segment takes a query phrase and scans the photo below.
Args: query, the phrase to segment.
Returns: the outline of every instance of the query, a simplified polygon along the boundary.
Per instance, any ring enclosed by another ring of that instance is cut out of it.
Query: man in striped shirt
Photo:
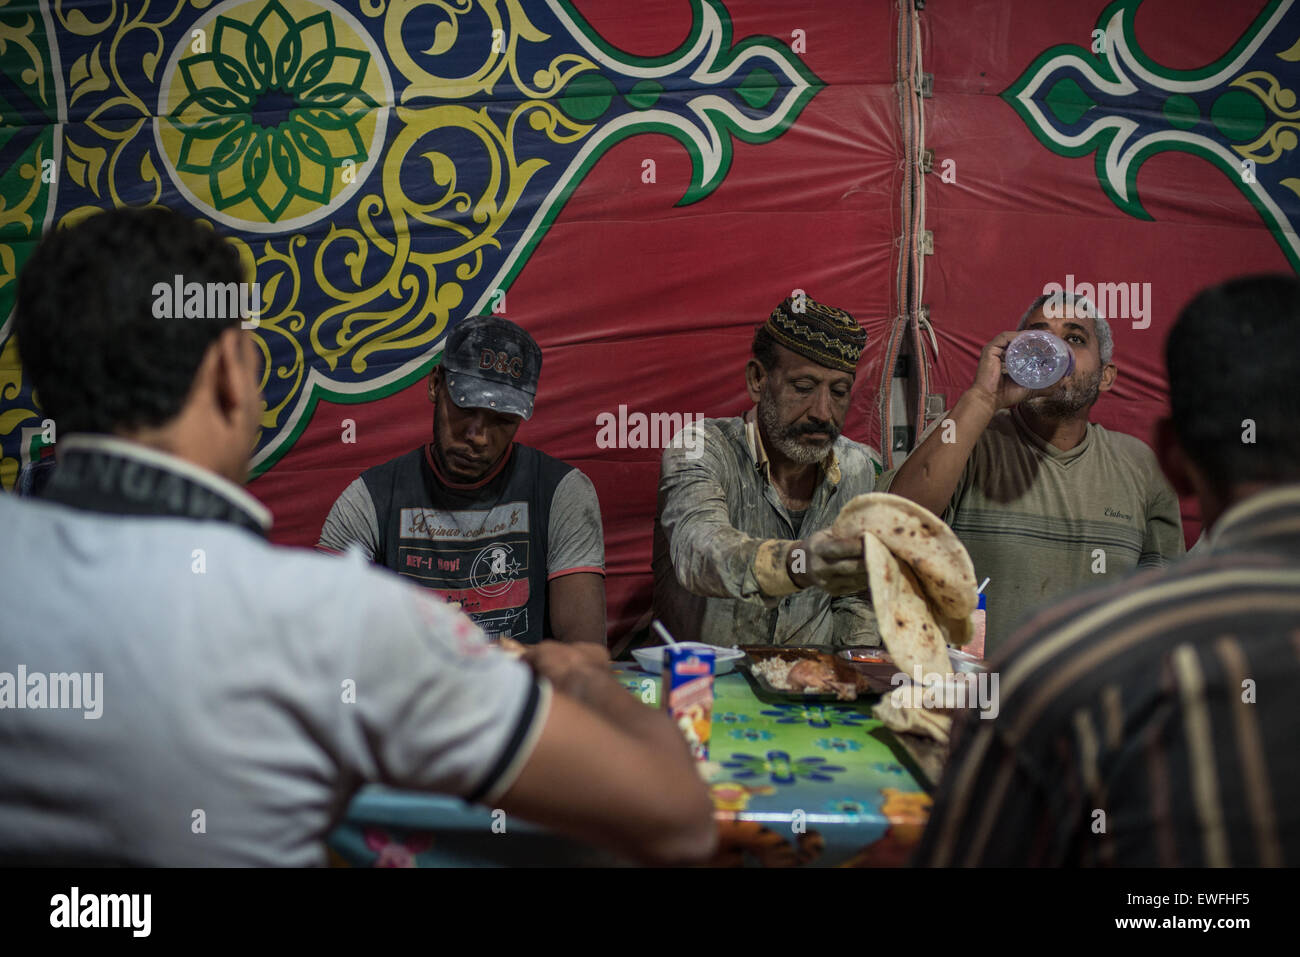
[[[1300,284],[1293,277],[1258,277],[1230,282],[1202,293],[1183,311],[1165,346],[1173,415],[1160,424],[1157,443],[1161,465],[1179,493],[1196,495],[1209,535],[1205,550],[1170,569],[1147,571],[1120,585],[1081,593],[1028,620],[990,666],[1000,674],[1001,704],[994,721],[963,712],[954,731],[954,750],[914,863],[929,865],[1295,866],[1300,863],[1300,779],[1294,756],[1300,729],[1300,552],[1300,358],[1291,339],[1300,323]]]

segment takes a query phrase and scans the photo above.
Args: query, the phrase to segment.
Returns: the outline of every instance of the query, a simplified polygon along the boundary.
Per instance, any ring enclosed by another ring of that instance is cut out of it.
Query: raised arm
[[[929,436],[908,456],[893,478],[889,491],[918,503],[937,515],[942,515],[952,498],[971,453],[997,411],[1015,405],[1030,395],[1030,391],[1018,385],[1003,373],[1003,357],[1006,347],[1018,333],[1010,331],[998,334],[982,351],[974,382],[944,419],[931,429]]]
[[[866,590],[867,580],[860,542],[835,539],[824,529],[803,540],[763,539],[746,534],[732,525],[721,474],[728,466],[719,451],[724,442],[717,436],[706,434],[680,448],[670,447],[664,452],[659,489],[658,522],[668,544],[669,557],[680,585],[696,595],[747,600],[770,605],[783,596],[807,587],[820,587],[835,595]],[[692,449],[702,450],[702,455],[689,454]]]

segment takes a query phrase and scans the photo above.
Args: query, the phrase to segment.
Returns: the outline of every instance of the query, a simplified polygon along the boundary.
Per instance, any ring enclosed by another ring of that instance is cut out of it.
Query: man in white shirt
[[[0,600],[7,610],[0,631],[0,859],[10,863],[296,865],[325,863],[323,842],[359,786],[369,782],[455,794],[653,863],[700,860],[717,842],[711,802],[680,735],[664,715],[627,694],[610,676],[603,650],[542,642],[517,661],[487,643],[471,621],[419,590],[361,563],[268,545],[269,512],[242,489],[262,410],[260,354],[238,318],[155,318],[150,304],[155,281],[239,282],[244,278],[235,248],[207,229],[162,209],[105,212],[45,237],[20,277],[14,321],[25,370],[62,436],[59,467],[39,502],[0,496],[0,523],[13,545],[0,552]]]

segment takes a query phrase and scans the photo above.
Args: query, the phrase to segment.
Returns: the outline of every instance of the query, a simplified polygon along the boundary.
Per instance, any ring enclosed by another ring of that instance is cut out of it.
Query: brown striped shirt
[[[1138,866],[1276,866],[1300,864],[1300,768],[1295,759],[1300,736],[1300,484],[1256,494],[1223,514],[1205,551],[1174,566],[1137,575],[1124,584],[1076,594],[1029,620],[989,666],[999,673],[1000,711],[992,721],[964,711],[954,731],[954,751],[913,863],[925,865]]]

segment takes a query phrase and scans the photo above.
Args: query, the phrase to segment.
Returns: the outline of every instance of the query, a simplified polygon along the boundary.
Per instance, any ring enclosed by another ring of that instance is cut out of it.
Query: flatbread
[[[831,530],[835,537],[857,539],[866,532],[876,536],[885,547],[914,571],[925,593],[934,603],[943,616],[956,622],[953,627],[958,634],[967,633],[969,624],[962,625],[978,605],[974,568],[966,549],[948,526],[927,509],[905,498],[887,493],[869,493],[854,497],[841,510]]]
[[[895,704],[890,695],[886,693],[872,709],[873,715],[892,731],[909,733],[931,738],[946,746],[950,741],[953,718],[947,711],[920,708],[907,704],[901,705]]]
[[[963,618],[953,618],[946,616],[933,600],[926,596],[927,604],[936,624],[944,638],[947,644],[958,647],[965,645],[973,638],[974,630],[974,625],[969,615]]]
[[[943,634],[932,615],[917,577],[908,566],[900,562],[885,544],[873,533],[863,532],[865,557],[880,637],[898,669],[913,679],[919,666],[921,676],[950,674],[952,669]]]

